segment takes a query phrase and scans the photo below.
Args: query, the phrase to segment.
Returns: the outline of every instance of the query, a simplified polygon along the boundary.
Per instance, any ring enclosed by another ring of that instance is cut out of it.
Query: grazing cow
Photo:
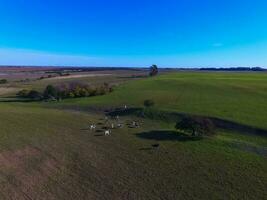
[[[138,122],[134,121],[132,123],[133,128],[134,127],[139,127],[139,126]]]
[[[95,130],[96,129],[96,125],[92,124],[91,126],[90,124],[90,130]]]
[[[111,130],[105,130],[104,134],[106,135],[104,136],[107,136],[111,134]]]
[[[123,124],[119,123],[117,125],[118,128],[122,128],[123,126]]]

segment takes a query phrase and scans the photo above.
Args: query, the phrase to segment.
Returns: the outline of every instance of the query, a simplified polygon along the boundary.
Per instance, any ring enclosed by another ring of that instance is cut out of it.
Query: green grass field
[[[82,106],[95,105],[109,105],[120,106],[125,104],[135,106],[142,106],[144,99],[154,99],[157,109],[186,113],[198,114],[208,116],[217,117],[234,121],[245,124],[262,128],[267,128],[267,106],[266,102],[267,98],[267,73],[234,73],[192,72],[182,72],[176,73],[168,74],[157,77],[129,83],[118,87],[114,92],[108,96],[85,99],[72,99],[63,103],[69,105],[73,104]]]
[[[180,113],[197,114],[225,119],[251,126],[267,129],[266,103],[267,97],[267,74],[261,73],[213,73],[182,72],[163,75],[154,78],[132,81],[117,87],[113,93],[99,97],[65,100],[58,103],[53,102],[49,103],[14,103],[0,102],[0,109],[1,113],[0,118],[0,199],[133,199],[230,199],[266,199],[267,177],[267,137],[239,133],[241,132],[221,130],[213,137],[196,140],[184,137],[173,129],[174,124],[147,118],[138,118],[132,115],[120,117],[126,123],[136,119],[142,123],[140,128],[133,129],[126,127],[113,130],[111,136],[103,136],[104,114],[101,109],[96,111],[91,107],[106,108],[125,105],[137,107],[141,107],[144,99],[152,99],[156,102],[155,109]],[[97,131],[93,132],[87,129],[90,123],[97,123]],[[160,148],[156,149],[150,145],[160,144]]]

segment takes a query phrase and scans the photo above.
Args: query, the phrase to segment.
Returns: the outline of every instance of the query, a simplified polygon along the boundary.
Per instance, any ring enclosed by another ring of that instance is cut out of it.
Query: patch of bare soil
[[[2,198],[9,199],[16,199],[20,200],[29,199],[37,199],[39,194],[42,190],[44,185],[49,179],[52,175],[56,173],[59,168],[59,165],[57,161],[44,153],[40,150],[36,148],[32,147],[27,147],[14,151],[6,151],[0,153],[0,181],[1,179],[0,193],[6,195]]]

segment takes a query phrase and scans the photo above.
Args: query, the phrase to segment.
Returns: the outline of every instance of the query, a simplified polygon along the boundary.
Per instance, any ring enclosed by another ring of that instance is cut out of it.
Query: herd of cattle
[[[121,128],[125,127],[124,126],[124,124],[121,120],[120,122],[120,118],[118,115],[114,118],[116,119],[110,120],[106,115],[105,120],[104,135],[107,136],[111,135],[112,129]],[[136,128],[140,127],[140,123],[136,121],[130,121],[132,122],[128,123],[128,127],[131,128]],[[97,125],[95,124],[91,124],[89,127],[90,131],[95,131],[97,129]]]

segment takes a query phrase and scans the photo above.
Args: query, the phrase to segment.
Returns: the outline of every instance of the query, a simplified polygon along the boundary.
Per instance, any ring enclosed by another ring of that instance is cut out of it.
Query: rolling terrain
[[[123,82],[119,76],[105,78],[101,80],[117,83],[113,93],[102,96],[84,98],[68,99],[58,102],[0,102],[0,182],[0,199],[7,199],[157,199],[266,199],[267,175],[267,137],[265,133],[267,129],[266,103],[267,97],[267,74],[263,73],[217,72],[180,72],[165,74],[151,78],[132,79],[129,74],[123,74]],[[225,126],[218,127],[216,136],[198,139],[185,136],[174,129],[175,117],[181,114],[206,116],[227,122]],[[124,123],[124,127],[112,130],[111,136],[103,136],[104,128],[117,121],[109,115],[109,122],[104,121],[108,112],[126,105],[130,108],[138,109],[142,108],[144,99],[151,99],[155,101],[155,105],[144,118],[124,111],[120,114],[120,121]],[[40,89],[44,87],[48,82],[57,83],[55,79],[31,82],[27,85],[20,86],[15,83],[14,87],[30,87]],[[101,78],[88,78],[79,80],[93,83]],[[131,128],[131,121],[137,121],[141,124],[139,128]],[[97,128],[94,132],[88,128],[91,123],[97,124]],[[229,129],[229,122],[237,125]],[[263,134],[253,134],[260,130]]]

